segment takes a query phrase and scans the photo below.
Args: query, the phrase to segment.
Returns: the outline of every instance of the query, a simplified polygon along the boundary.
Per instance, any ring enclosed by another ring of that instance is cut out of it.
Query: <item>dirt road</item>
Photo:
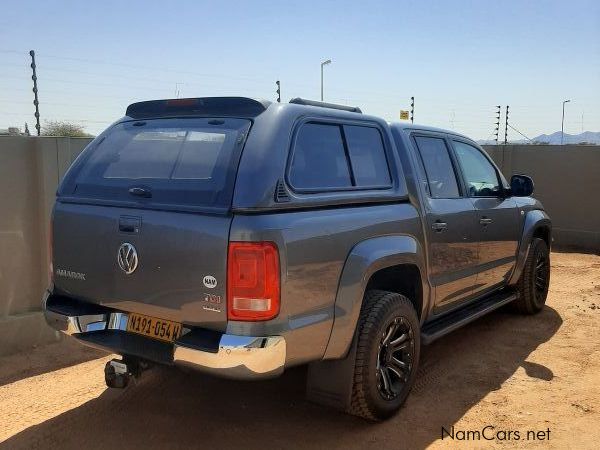
[[[305,370],[291,370],[278,380],[253,383],[232,382],[166,369],[156,369],[145,374],[139,382],[125,390],[106,390],[102,372],[108,357],[69,341],[0,359],[0,448],[161,448],[403,448],[418,449],[428,447],[484,448],[490,445],[503,448],[597,448],[600,435],[600,256],[553,253],[551,291],[546,309],[535,317],[524,317],[500,310],[425,348],[417,387],[398,416],[382,424],[371,424],[304,401]],[[442,427],[455,435],[441,440]]]

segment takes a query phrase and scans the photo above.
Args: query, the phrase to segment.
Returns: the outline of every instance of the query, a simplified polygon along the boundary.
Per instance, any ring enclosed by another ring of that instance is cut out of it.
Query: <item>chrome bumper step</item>
[[[46,291],[43,300],[43,309],[47,323],[56,330],[76,338],[84,344],[119,354],[133,356],[162,364],[174,364],[180,366],[189,367],[221,377],[240,379],[259,379],[276,377],[284,371],[286,353],[286,342],[282,336],[268,336],[264,337],[232,335],[196,328],[184,328],[184,334],[172,344],[126,332],[128,314],[108,309],[98,305],[89,304],[76,300],[53,295]]]

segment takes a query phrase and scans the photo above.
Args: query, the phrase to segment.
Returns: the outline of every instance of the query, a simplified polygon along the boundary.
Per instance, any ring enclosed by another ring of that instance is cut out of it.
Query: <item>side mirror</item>
[[[534,191],[534,183],[531,177],[524,175],[512,175],[510,183],[512,196],[524,197],[531,196]]]

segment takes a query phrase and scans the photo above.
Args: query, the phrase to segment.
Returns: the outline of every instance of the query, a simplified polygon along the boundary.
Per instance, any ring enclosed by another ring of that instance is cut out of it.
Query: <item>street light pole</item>
[[[323,70],[324,66],[329,64],[332,62],[329,58],[328,60],[321,62],[321,101],[325,100],[324,99],[323,90]]]
[[[565,103],[567,103],[571,101],[570,99],[568,100],[564,100],[562,103],[562,112],[561,131],[561,145],[563,145],[564,133],[564,119]]]

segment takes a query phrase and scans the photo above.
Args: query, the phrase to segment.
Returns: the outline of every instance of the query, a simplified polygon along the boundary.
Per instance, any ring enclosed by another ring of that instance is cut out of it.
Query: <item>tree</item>
[[[85,128],[81,125],[64,121],[47,121],[42,128],[41,135],[45,136],[72,137],[93,137],[93,135],[85,132]]]

